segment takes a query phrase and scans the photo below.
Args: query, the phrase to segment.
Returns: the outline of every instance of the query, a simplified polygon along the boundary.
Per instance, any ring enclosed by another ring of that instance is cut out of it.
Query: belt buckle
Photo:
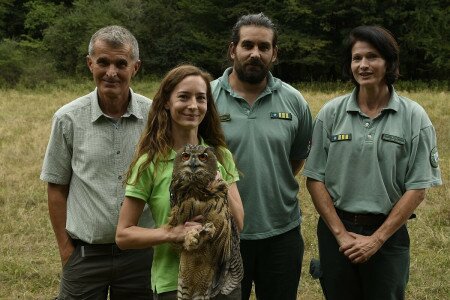
[[[354,214],[353,217],[353,222],[355,225],[359,225],[358,219],[360,219],[357,217],[360,217],[356,214]]]

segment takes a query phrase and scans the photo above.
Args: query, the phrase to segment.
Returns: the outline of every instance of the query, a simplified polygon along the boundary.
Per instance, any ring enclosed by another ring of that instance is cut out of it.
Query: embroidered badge
[[[220,115],[220,117],[219,117],[221,122],[227,122],[231,121],[231,119],[230,114],[222,114],[224,115]]]
[[[431,150],[430,155],[430,161],[431,165],[433,168],[437,168],[438,166],[439,157],[438,155],[438,151],[436,147],[435,147]]]
[[[338,134],[336,135],[332,135],[330,138],[331,142],[344,141],[348,141],[352,140],[352,135],[350,134]]]
[[[382,134],[382,140],[383,140],[395,143],[400,145],[404,145],[406,142],[407,141],[403,138],[397,136],[386,134]]]
[[[279,119],[288,120],[292,120],[292,114],[287,112],[271,112],[270,114],[270,118],[273,119]]]

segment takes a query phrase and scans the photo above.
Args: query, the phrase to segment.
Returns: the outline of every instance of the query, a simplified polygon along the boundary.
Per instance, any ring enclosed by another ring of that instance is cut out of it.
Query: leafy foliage
[[[270,0],[239,1],[231,0],[200,0],[196,1],[180,0],[130,0],[126,1],[116,0],[55,0],[51,1],[37,0],[22,1],[14,0],[0,0],[0,38],[10,40],[1,42],[2,47],[14,48],[10,54],[3,54],[2,69],[8,64],[20,66],[26,59],[24,54],[15,47],[25,41],[27,45],[27,56],[34,50],[35,63],[54,67],[63,75],[89,75],[84,61],[90,36],[101,27],[114,24],[123,25],[135,34],[140,44],[140,55],[143,62],[140,76],[162,75],[170,68],[180,63],[189,62],[204,68],[218,77],[228,64],[227,52],[232,26],[242,14],[263,12],[275,21],[279,29],[279,55],[273,71],[275,75],[287,81],[337,80],[341,78],[341,60],[342,42],[352,28],[364,24],[382,25],[394,33],[401,47],[401,73],[403,79],[416,80],[447,80],[450,67],[449,21],[450,6],[446,1],[396,0],[391,1],[361,0],[307,0],[303,1],[289,0],[276,1]],[[24,76],[19,67],[14,76]]]
[[[0,45],[0,85],[15,85],[19,80],[23,72],[23,64],[22,59],[23,55],[17,42],[9,39],[4,39]]]

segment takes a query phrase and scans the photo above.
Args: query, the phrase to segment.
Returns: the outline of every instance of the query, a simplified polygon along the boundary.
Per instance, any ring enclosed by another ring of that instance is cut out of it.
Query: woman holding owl
[[[218,162],[219,176],[228,183],[228,198],[230,209],[239,230],[243,228],[243,206],[235,183],[239,178],[238,173],[231,154],[226,148],[225,140],[210,89],[210,75],[192,65],[183,65],[170,70],[163,80],[154,98],[145,129],[141,137],[136,154],[127,175],[126,195],[120,213],[116,236],[117,245],[124,249],[154,247],[153,267],[151,271],[152,287],[155,299],[177,299],[179,256],[170,243],[183,242],[186,235],[189,230],[202,228],[202,217],[198,216],[183,224],[173,227],[166,226],[171,208],[169,191],[176,152],[187,144],[196,145],[205,145],[214,147]],[[150,209],[155,222],[155,228],[143,228],[138,225],[140,217],[146,203]],[[232,292],[227,299],[240,298],[240,292],[237,288],[236,293]]]

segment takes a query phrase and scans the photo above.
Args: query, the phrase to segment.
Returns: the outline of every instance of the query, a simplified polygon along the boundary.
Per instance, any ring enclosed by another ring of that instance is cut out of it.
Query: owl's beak
[[[198,160],[196,159],[192,159],[189,165],[193,172],[197,171],[196,170],[199,166]]]

